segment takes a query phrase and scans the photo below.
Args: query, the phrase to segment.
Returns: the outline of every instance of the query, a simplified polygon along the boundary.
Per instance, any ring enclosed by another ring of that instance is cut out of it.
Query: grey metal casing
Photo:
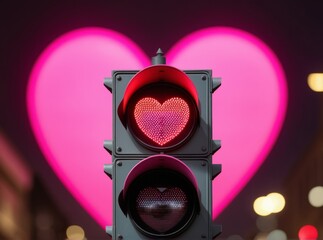
[[[212,164],[212,155],[220,146],[219,142],[216,145],[212,139],[212,93],[219,84],[217,80],[212,79],[212,74],[211,70],[190,70],[185,72],[192,81],[196,89],[199,100],[199,124],[191,138],[180,147],[164,153],[178,158],[190,168],[194,175],[198,184],[198,188],[200,199],[200,211],[189,227],[179,235],[170,239],[196,240],[197,239],[212,239],[221,233],[221,226],[212,224],[212,180],[221,170],[221,165]],[[106,148],[112,155],[112,166],[109,167],[109,173],[105,171],[113,179],[113,226],[107,228],[113,240],[125,240],[154,239],[144,235],[136,229],[129,216],[124,213],[119,206],[118,201],[119,194],[122,191],[124,182],[131,169],[141,160],[149,156],[161,153],[146,148],[137,142],[133,137],[130,132],[123,124],[119,118],[118,113],[118,107],[123,99],[126,88],[133,77],[138,71],[114,71],[112,79],[109,85],[105,84],[112,91],[113,97],[113,140],[108,142]]]
[[[221,226],[212,226],[212,219],[209,212],[212,208],[212,190],[212,169],[208,163],[209,159],[198,158],[196,159],[181,159],[190,169],[194,169],[194,174],[199,187],[200,207],[200,211],[192,222],[185,231],[171,239],[186,239],[184,240],[211,239],[215,235],[221,234]],[[112,231],[113,239],[134,240],[147,240],[152,238],[144,235],[137,230],[129,216],[124,214],[119,207],[114,207],[114,225]],[[114,188],[113,193],[115,202],[124,187],[124,182],[129,172],[141,159],[136,160],[123,158],[121,159],[115,159],[115,164],[113,164]],[[113,205],[117,206],[118,202]]]
[[[194,84],[198,94],[199,102],[199,124],[192,137],[182,146],[172,151],[167,151],[167,154],[175,156],[209,156],[212,152],[212,93],[212,83],[211,70],[191,70],[189,71],[184,71]],[[136,141],[122,123],[118,116],[117,109],[121,102],[124,96],[125,90],[128,84],[137,71],[113,71],[113,86],[112,90],[113,96],[113,131],[113,150],[115,157],[129,156],[133,155],[134,156],[148,156],[156,153],[156,151],[149,150]]]

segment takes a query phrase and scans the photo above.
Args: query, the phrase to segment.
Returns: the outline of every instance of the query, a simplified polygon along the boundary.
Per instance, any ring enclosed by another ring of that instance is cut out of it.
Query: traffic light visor
[[[194,131],[197,125],[198,119],[198,104],[197,95],[195,87],[185,73],[175,68],[168,66],[158,66],[160,65],[147,68],[143,70],[133,77],[125,91],[124,98],[119,108],[119,116],[131,132],[134,138],[146,147],[155,150],[164,150],[174,148],[180,145],[187,140]]]

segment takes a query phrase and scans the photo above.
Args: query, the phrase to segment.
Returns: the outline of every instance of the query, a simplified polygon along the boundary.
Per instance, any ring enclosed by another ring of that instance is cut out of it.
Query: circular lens
[[[195,215],[198,209],[196,191],[190,182],[181,174],[172,170],[166,169],[154,169],[142,175],[135,180],[129,189],[129,195],[127,196],[127,200],[129,208],[129,213],[137,228],[147,235],[161,237],[166,237],[180,233],[191,221]]]
[[[128,118],[127,124],[132,134],[140,143],[149,148],[155,150],[162,150],[174,148],[178,146],[188,139],[197,125],[197,115],[198,111],[195,103],[191,96],[184,90],[174,85],[163,83],[158,83],[146,86],[136,93],[130,100],[127,109],[127,114]]]
[[[188,205],[187,197],[185,193],[180,188],[172,187],[157,187],[153,188],[149,187],[144,189],[143,189],[138,193],[136,201],[136,211],[139,217],[143,222],[148,223],[151,228],[155,231],[161,233],[165,233],[168,231],[181,221],[187,211]]]

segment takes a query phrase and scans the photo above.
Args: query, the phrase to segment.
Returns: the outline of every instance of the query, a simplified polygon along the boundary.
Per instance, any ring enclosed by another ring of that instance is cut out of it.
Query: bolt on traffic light
[[[112,156],[112,164],[104,165],[104,171],[113,180],[113,225],[108,227],[105,231],[114,239],[127,239],[131,240],[148,239],[213,239],[221,233],[221,226],[212,224],[212,181],[221,171],[221,164],[212,164],[212,156],[220,147],[220,140],[212,140],[212,94],[220,85],[220,78],[212,78],[212,70],[192,70],[182,71],[166,64],[166,60],[160,48],[152,61],[153,65],[139,71],[113,71],[112,78],[105,79],[104,84],[113,94],[113,141],[104,141],[104,146]]]

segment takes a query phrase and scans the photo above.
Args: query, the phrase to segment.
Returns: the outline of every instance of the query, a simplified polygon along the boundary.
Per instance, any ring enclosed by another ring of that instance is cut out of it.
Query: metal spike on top
[[[159,48],[156,53],[156,56],[152,57],[152,65],[165,64],[166,64],[166,57],[165,59],[164,54],[162,50],[160,49],[162,48]]]

